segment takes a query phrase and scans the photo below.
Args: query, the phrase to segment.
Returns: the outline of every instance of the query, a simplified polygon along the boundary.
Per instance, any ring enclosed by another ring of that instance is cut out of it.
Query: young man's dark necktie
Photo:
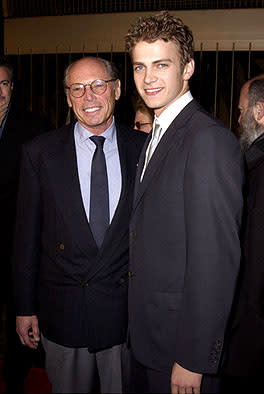
[[[106,165],[105,156],[103,151],[103,147],[105,140],[105,138],[101,136],[93,136],[89,138],[96,144],[96,149],[93,156],[91,170],[91,177],[90,200],[90,213],[89,217],[90,225],[94,238],[99,248],[100,248],[102,244],[104,239],[105,233],[109,225],[109,199],[108,182]]]

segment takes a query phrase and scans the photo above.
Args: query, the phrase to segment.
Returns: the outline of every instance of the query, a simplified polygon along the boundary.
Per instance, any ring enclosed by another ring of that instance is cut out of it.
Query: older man
[[[46,367],[54,392],[92,392],[98,370],[101,393],[122,393],[121,370],[121,354],[127,328],[128,237],[128,226],[131,208],[135,173],[139,154],[145,139],[144,134],[116,124],[114,117],[115,101],[119,99],[121,90],[117,74],[110,62],[97,58],[87,57],[72,63],[65,71],[65,88],[68,104],[73,110],[78,122],[50,133],[24,146],[15,240],[14,273],[17,314],[17,330],[22,343],[32,348],[37,347],[41,332],[46,355]]]
[[[260,75],[246,82],[241,90],[239,103],[240,115],[239,119],[240,127],[240,140],[245,153],[248,177],[247,194],[247,207],[243,237],[244,261],[242,275],[242,279],[234,321],[232,327],[227,366],[227,373],[241,378],[234,380],[237,391],[239,382],[242,383],[241,392],[262,392],[263,387],[262,380],[264,369],[264,304],[263,300],[264,288],[264,252],[263,248],[264,238],[264,75]]]

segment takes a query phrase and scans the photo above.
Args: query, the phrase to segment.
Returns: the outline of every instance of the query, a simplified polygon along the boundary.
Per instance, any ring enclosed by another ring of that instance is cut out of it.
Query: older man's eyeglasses
[[[101,95],[105,92],[107,88],[107,84],[110,82],[116,81],[116,79],[105,80],[97,79],[87,84],[75,83],[69,86],[64,87],[69,90],[71,95],[76,98],[80,98],[81,97],[85,94],[87,87],[88,86],[89,86],[92,92],[97,95]]]

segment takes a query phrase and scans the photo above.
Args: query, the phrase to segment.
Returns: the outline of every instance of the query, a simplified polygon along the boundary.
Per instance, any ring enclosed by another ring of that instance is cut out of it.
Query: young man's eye
[[[158,68],[162,69],[167,67],[168,65],[164,63],[160,63],[156,66],[158,66]]]
[[[141,65],[136,65],[138,66],[134,66],[134,71],[137,71],[135,72],[143,70],[143,66]]]

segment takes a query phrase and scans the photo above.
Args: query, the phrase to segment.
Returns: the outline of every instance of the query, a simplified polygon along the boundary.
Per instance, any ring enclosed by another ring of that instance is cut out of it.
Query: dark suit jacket
[[[132,350],[136,359],[148,367],[170,373],[173,363],[177,362],[185,368],[200,373],[216,373],[223,348],[226,327],[240,264],[240,248],[239,233],[243,201],[242,197],[243,165],[241,150],[233,134],[203,111],[195,99],[185,107],[172,123],[162,138],[153,155],[146,170],[142,183],[138,181],[142,170],[147,142],[140,158],[137,175],[135,199],[131,220],[130,268],[129,305],[129,328]]]
[[[127,302],[129,221],[132,203],[135,173],[140,151],[145,140],[144,133],[134,131],[122,126],[117,126],[117,137],[122,177],[122,189],[118,207],[99,251],[93,237],[85,213],[80,190],[73,130],[75,125],[69,125],[57,130],[52,131],[25,145],[23,150],[21,179],[18,203],[18,209],[15,239],[14,271],[15,297],[18,315],[38,315],[41,330],[45,337],[61,345],[73,347],[87,347],[92,351],[116,345],[124,342],[127,328]]]
[[[0,139],[0,228],[0,239],[1,244],[0,253],[1,269],[0,273],[1,281],[1,291],[5,298],[6,292],[10,286],[10,278],[11,274],[10,267],[10,262],[12,245],[13,229],[14,224],[19,171],[20,153],[22,144],[27,141],[49,129],[48,123],[43,119],[32,113],[19,110],[12,102],[2,135]]]
[[[234,321],[232,326],[231,337],[228,352],[227,365],[226,370],[231,374],[241,376],[250,376],[262,374],[264,365],[264,136],[262,135],[254,142],[246,153],[246,158],[248,170],[247,205],[246,226],[243,241],[244,256],[243,263],[242,277],[237,306]]]

